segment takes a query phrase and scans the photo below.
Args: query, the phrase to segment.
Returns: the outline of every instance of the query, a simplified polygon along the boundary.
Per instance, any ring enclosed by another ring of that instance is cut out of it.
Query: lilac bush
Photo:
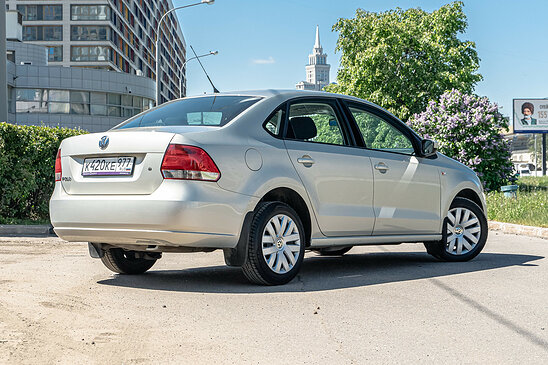
[[[407,124],[425,138],[433,139],[438,142],[440,152],[459,161],[474,170],[481,179],[486,190],[497,190],[499,187],[515,180],[511,158],[511,153],[508,142],[504,139],[501,132],[508,129],[508,122],[498,110],[498,105],[490,102],[488,98],[475,95],[466,94],[454,89],[443,94],[438,101],[430,101],[425,111],[410,118]]]

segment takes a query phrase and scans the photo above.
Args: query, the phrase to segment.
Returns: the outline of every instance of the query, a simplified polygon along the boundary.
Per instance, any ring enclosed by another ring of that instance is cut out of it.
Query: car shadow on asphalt
[[[98,284],[143,289],[204,293],[232,293],[239,294],[298,292],[306,292],[358,287],[404,281],[432,278],[497,269],[513,266],[538,266],[530,262],[545,258],[543,256],[491,253],[483,253],[470,262],[441,262],[424,253],[414,252],[353,254],[349,253],[342,257],[328,257],[314,256],[305,258],[299,275],[288,284],[279,286],[262,286],[250,284],[239,268],[224,266],[211,266],[179,270],[152,270],[142,275],[116,275],[108,279],[98,281]]]
[[[250,284],[245,278],[240,268],[224,266],[212,266],[179,270],[152,270],[145,274],[133,276],[127,275],[116,275],[108,279],[98,281],[98,284],[123,287],[181,292],[253,294],[258,293],[308,292],[367,286],[388,283],[449,276],[458,274],[478,272],[515,266],[538,266],[532,262],[545,257],[518,254],[482,253],[472,261],[455,263],[441,262],[424,253],[413,252],[405,253],[384,253],[350,254],[341,257],[333,257],[309,256],[305,258],[299,275],[288,284],[280,286],[261,286]]]

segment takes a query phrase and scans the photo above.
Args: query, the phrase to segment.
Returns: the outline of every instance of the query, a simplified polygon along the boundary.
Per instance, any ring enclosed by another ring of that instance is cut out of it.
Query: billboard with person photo
[[[515,133],[548,133],[548,99],[513,99],[513,127]]]

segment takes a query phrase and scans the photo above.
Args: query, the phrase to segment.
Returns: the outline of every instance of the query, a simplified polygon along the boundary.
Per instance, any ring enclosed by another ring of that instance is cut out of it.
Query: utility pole
[[[7,58],[6,41],[6,0],[0,0],[0,122],[5,122],[8,118],[8,108],[7,85],[7,66],[6,62]]]
[[[543,133],[542,136],[542,175],[545,176],[546,176],[546,133]]]

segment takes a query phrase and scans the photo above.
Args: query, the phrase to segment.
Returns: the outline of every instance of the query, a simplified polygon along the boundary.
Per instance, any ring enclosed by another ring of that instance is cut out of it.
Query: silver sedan
[[[369,102],[348,96],[317,92],[268,90],[207,95],[180,99],[142,113],[104,133],[75,136],[62,141],[55,165],[56,184],[50,203],[51,220],[57,234],[67,241],[88,241],[91,256],[102,260],[109,269],[120,274],[143,274],[166,252],[187,252],[223,250],[227,265],[242,267],[245,276],[254,283],[272,285],[287,283],[298,273],[306,249],[324,255],[344,255],[352,246],[423,242],[428,253],[444,261],[467,261],[479,254],[487,239],[486,207],[481,182],[471,169],[437,152],[435,143],[420,137],[389,112]]]

